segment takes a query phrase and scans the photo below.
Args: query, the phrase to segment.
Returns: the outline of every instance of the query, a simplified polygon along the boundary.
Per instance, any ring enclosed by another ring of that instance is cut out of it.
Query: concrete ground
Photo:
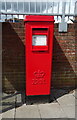
[[[0,115],[0,119],[1,117],[4,118],[11,118],[15,120],[17,120],[17,118],[34,118],[32,119],[37,120],[38,117],[39,119],[40,120],[45,120],[49,118],[66,118],[66,120],[68,120],[68,118],[72,118],[72,120],[73,120],[74,117],[75,119],[75,112],[77,104],[77,93],[76,95],[77,90],[76,89],[74,90],[57,89],[56,89],[52,89],[51,92],[51,102],[49,103],[43,95],[40,99],[40,97],[35,98],[37,97],[31,98],[32,99],[30,101],[34,104],[30,105],[26,105],[25,98],[25,93],[23,92],[21,92],[13,94],[8,94],[10,95],[3,93],[2,96],[2,113]]]

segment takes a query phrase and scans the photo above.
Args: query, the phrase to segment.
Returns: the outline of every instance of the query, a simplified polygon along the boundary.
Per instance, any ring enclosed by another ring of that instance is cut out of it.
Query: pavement
[[[73,120],[76,116],[75,112],[76,114],[77,100],[77,89],[70,90],[64,89],[52,89],[51,92],[51,96],[50,94],[51,101],[48,101],[48,98],[44,97],[46,96],[37,97],[39,96],[35,97],[34,97],[30,99],[31,104],[29,105],[27,105],[27,103],[25,99],[25,94],[24,90],[23,92],[17,92],[13,94],[9,94],[3,93],[2,96],[2,102],[1,100],[2,106],[2,113],[0,113],[0,119],[4,120],[4,118],[7,118],[7,120],[10,118],[15,119],[13,120],[18,120],[18,118],[33,118],[33,120],[38,120],[36,119],[43,120],[54,118],[54,120],[57,118],[57,120],[60,120],[58,119],[62,118],[66,120],[70,119]],[[1,111],[1,106],[0,109]]]

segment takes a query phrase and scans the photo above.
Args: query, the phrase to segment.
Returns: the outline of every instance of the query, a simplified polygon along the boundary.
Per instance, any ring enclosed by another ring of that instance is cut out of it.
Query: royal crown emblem
[[[34,76],[37,78],[43,78],[45,76],[45,72],[39,70],[34,72]]]

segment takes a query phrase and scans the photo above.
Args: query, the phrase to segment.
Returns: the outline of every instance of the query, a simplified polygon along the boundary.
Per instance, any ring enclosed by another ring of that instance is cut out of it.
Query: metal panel
[[[77,17],[77,0],[75,3],[75,14]]]
[[[67,23],[65,21],[65,8],[66,4],[67,3],[63,2],[62,7],[62,16],[61,23],[59,25],[59,32],[67,32]]]
[[[2,6],[0,1],[0,3],[0,12],[1,12],[1,8]],[[0,15],[0,21],[1,19],[1,14]]]

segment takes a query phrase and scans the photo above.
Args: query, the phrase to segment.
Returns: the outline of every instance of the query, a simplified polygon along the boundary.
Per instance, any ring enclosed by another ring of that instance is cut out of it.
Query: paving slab
[[[74,120],[76,119],[72,119],[64,118],[42,118],[42,120]]]
[[[58,103],[63,107],[66,106],[70,106],[71,105],[75,106],[75,97],[71,94],[67,94],[57,99]]]
[[[62,108],[63,110],[67,116],[67,118],[75,118],[75,106],[73,105],[69,105],[71,106],[65,106]]]
[[[75,107],[75,114],[76,120],[77,120],[77,104]]]
[[[47,119],[54,120],[58,120],[58,119],[65,120],[70,120],[67,118],[72,118],[72,120],[73,120],[74,117],[75,119],[75,106],[77,106],[77,101],[76,101],[77,99],[75,95],[76,95],[76,92],[75,91],[71,92],[68,94],[67,95],[67,91],[61,90],[57,91],[59,90],[53,90],[52,95],[53,100],[56,100],[56,102],[46,103],[41,103],[41,99],[39,103],[38,104],[35,100],[36,103],[32,105],[28,105],[24,104],[25,96],[24,94],[20,93],[19,93],[15,95],[10,95],[4,94],[2,102],[3,106],[3,110],[4,110],[2,114],[2,118],[13,118],[14,120],[18,120],[18,118],[31,118],[31,119],[33,118],[34,120],[38,120],[39,117],[39,120],[49,120]],[[55,119],[56,117],[57,119]],[[55,98],[57,99],[54,99]]]
[[[77,88],[75,91],[75,95],[74,95],[77,100]]]
[[[16,95],[3,93],[2,96],[2,102],[10,102],[15,101],[15,99]]]
[[[75,118],[75,97],[71,94],[67,94],[63,96],[57,99],[57,100],[65,114],[67,115],[67,118]]]
[[[16,106],[20,106],[25,103],[25,92],[23,92],[16,95]]]
[[[15,108],[15,103],[16,99],[15,101],[16,96],[8,95],[4,96],[3,95],[2,102],[2,112],[5,112],[14,108]]]
[[[0,114],[0,120],[2,119],[2,114]]]
[[[38,105],[41,116],[41,118],[66,118],[67,117],[60,107],[58,103],[51,103],[49,104],[42,104]]]
[[[0,115],[2,112],[2,104],[0,102]]]
[[[15,114],[15,108],[11,110],[6,111],[8,112],[3,112],[2,114],[2,118],[14,118]]]
[[[76,93],[74,89],[72,92],[69,93],[75,96],[75,92]]]
[[[16,114],[15,118],[36,118],[40,118],[40,116],[37,105],[27,105],[25,104],[20,107],[16,108]],[[35,119],[35,120],[36,120],[37,119]]]
[[[22,104],[22,99],[21,94],[17,94],[16,97],[16,107],[19,106],[23,105]]]
[[[77,106],[77,99],[75,99],[75,106]]]
[[[74,95],[72,96],[76,97],[74,98],[77,99],[77,89],[73,90],[68,94]]]

